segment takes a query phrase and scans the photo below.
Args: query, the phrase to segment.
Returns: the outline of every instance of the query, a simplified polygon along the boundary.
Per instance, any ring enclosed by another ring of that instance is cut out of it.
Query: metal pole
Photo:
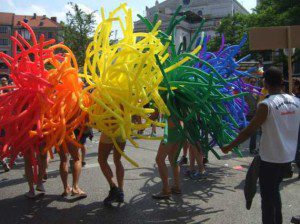
[[[291,39],[291,30],[289,25],[287,28],[287,34],[288,50],[288,69],[289,77],[288,75],[289,85],[289,93],[292,94],[293,84],[292,73],[293,75],[292,60],[292,56]]]

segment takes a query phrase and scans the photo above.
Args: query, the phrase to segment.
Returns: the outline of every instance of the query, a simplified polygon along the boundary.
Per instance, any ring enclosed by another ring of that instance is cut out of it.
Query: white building
[[[203,17],[206,21],[202,30],[206,32],[207,35],[214,36],[217,28],[220,24],[221,19],[229,15],[232,15],[236,13],[246,14],[250,13],[236,0],[167,0],[160,3],[157,0],[155,6],[150,8],[146,7],[146,16],[151,22],[153,19],[155,14],[157,13],[162,23],[161,29],[164,30],[166,29],[173,14],[179,5],[183,5],[182,12],[188,17],[176,27],[175,32],[175,43],[177,47],[182,42],[184,45],[184,47],[188,45],[195,31],[198,27]],[[135,31],[140,32],[146,31],[146,28],[142,21],[136,21],[135,24]]]

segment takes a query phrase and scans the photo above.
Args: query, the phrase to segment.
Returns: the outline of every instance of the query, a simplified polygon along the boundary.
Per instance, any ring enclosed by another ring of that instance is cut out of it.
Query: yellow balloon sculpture
[[[169,115],[169,112],[158,92],[158,87],[163,79],[162,73],[156,62],[155,55],[159,56],[162,63],[168,58],[168,44],[163,45],[157,35],[161,21],[159,21],[151,32],[147,33],[134,33],[131,9],[126,9],[126,3],[122,5],[109,14],[109,18],[105,18],[104,9],[101,9],[102,21],[96,29],[93,40],[87,48],[84,69],[82,76],[89,85],[82,93],[90,93],[92,103],[87,107],[83,104],[80,105],[83,110],[88,112],[89,116],[90,125],[110,137],[119,153],[135,166],[139,165],[124,154],[120,149],[117,143],[116,138],[128,139],[133,145],[137,146],[137,144],[131,136],[144,137],[137,134],[137,131],[149,127],[154,123],[158,126],[164,126],[164,124],[152,121],[149,116],[155,110],[143,107],[152,100],[161,113]],[[123,38],[117,42],[113,42],[110,37],[114,23],[118,23],[121,28]],[[145,122],[142,124],[136,124],[132,122],[132,116],[141,116]],[[184,59],[177,64],[171,66],[168,71],[174,69],[188,59]],[[118,13],[124,13],[125,23],[119,14]]]

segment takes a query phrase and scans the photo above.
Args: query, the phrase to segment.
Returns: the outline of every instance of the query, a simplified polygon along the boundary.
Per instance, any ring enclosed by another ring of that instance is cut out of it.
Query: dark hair
[[[283,76],[281,71],[277,68],[272,66],[267,70],[265,71],[264,76],[266,84],[267,84],[271,87],[281,87],[283,79]]]

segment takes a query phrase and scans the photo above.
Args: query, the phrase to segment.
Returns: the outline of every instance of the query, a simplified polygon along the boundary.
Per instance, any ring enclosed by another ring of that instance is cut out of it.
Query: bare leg
[[[205,172],[205,168],[203,162],[203,155],[202,151],[200,151],[194,146],[191,148],[195,156],[198,166],[199,173],[201,173]]]
[[[170,150],[168,150],[168,156],[170,163],[170,164],[172,168],[174,181],[174,188],[177,190],[181,189],[180,188],[180,166],[176,163],[174,163],[177,150],[178,150],[178,144],[172,144],[170,148]]]
[[[195,152],[194,148],[190,147],[189,153],[190,165],[190,169],[191,171],[195,171]]]
[[[187,154],[189,146],[189,143],[186,141],[185,140],[183,147],[183,154],[180,160],[179,159],[179,164],[180,166],[186,164],[187,164],[188,160],[187,159]]]
[[[153,124],[151,126],[151,136],[155,136],[156,134],[156,126],[157,125]]]
[[[60,174],[63,185],[64,191],[64,193],[69,194],[71,190],[70,186],[68,184],[68,160],[67,156],[63,151],[61,148],[58,152],[58,153],[60,157]]]
[[[114,152],[113,156],[114,162],[116,169],[116,176],[118,184],[118,188],[122,191],[123,191],[124,181],[124,168],[121,159],[121,154],[115,149],[114,148]],[[124,151],[126,143],[127,142],[121,142],[123,143],[118,143],[122,151]]]
[[[168,150],[170,150],[170,145],[160,143],[156,158],[156,162],[158,166],[159,173],[162,180],[163,187],[162,188],[162,192],[165,194],[169,194],[170,192],[170,190],[168,178],[168,169],[166,165],[165,160],[168,154]]]
[[[2,165],[4,170],[6,171],[4,172],[8,172],[10,169],[10,168],[6,160],[7,159],[2,159],[4,160],[0,160],[0,164]]]
[[[41,152],[38,156],[38,166],[39,172],[38,172],[37,189],[38,191],[42,191],[44,192],[45,190],[43,184],[43,178],[46,172],[47,162],[47,153],[43,155]]]
[[[81,152],[82,163],[83,162],[85,162],[86,149],[84,145],[82,145]]]
[[[184,143],[183,152],[183,156],[186,157],[187,157],[187,152],[189,147],[189,143],[187,141]]]
[[[29,192],[34,194],[35,190],[34,192],[34,184],[33,171],[32,164],[30,160],[30,157],[28,155],[24,155],[25,167],[24,166],[25,170],[25,173],[27,180],[29,188]]]
[[[79,150],[77,147],[70,143],[69,145],[68,143],[68,149],[71,156],[73,160],[73,165],[74,163],[72,175],[73,175],[73,192],[76,193],[83,193],[81,189],[79,187],[79,180],[81,172],[82,166],[81,159],[80,155]]]
[[[98,150],[98,161],[100,165],[101,170],[103,174],[108,182],[110,186],[110,188],[115,187],[116,185],[113,179],[113,174],[111,169],[107,161],[111,150],[113,149],[113,145],[112,143],[108,144],[106,143],[102,143],[100,139]]]

